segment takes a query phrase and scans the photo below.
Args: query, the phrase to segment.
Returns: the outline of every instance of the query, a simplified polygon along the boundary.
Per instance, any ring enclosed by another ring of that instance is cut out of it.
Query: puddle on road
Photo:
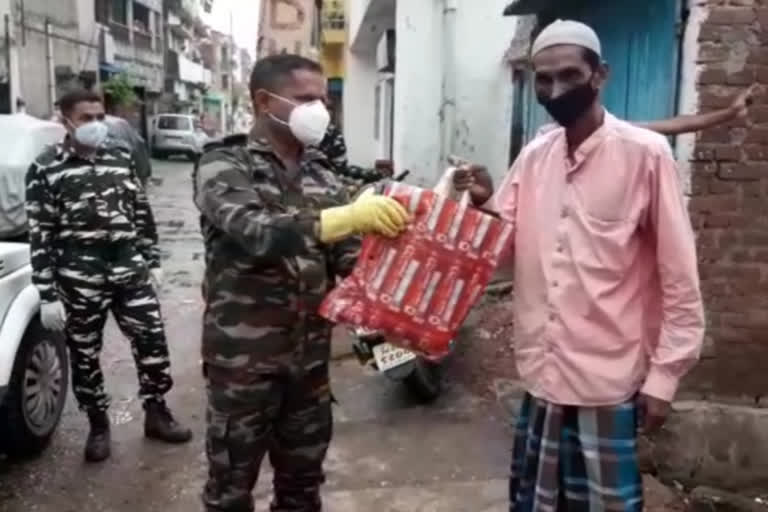
[[[128,424],[135,419],[129,409],[135,401],[135,399],[129,397],[115,402],[109,412],[111,423],[116,426]]]

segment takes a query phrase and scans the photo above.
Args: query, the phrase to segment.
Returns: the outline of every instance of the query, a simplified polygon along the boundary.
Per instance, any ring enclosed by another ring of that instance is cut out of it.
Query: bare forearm
[[[699,131],[704,130],[729,121],[735,117],[733,110],[728,108],[708,113],[678,116],[669,119],[634,123],[638,126],[666,135],[674,135]]]

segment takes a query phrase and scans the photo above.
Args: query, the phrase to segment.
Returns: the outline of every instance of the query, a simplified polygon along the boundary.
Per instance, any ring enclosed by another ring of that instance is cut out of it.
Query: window
[[[229,75],[227,74],[223,74],[221,78],[222,88],[226,90],[227,89],[229,89]]]
[[[133,29],[146,34],[150,34],[150,11],[147,7],[135,2],[133,4]]]
[[[193,129],[189,118],[180,116],[161,116],[158,120],[158,129],[165,130],[190,131]]]
[[[126,26],[128,25],[127,10],[127,0],[111,0],[111,10],[110,21]]]
[[[301,41],[295,41],[294,44],[294,51],[296,55],[301,55],[302,49],[302,45]]]
[[[109,6],[110,0],[94,0],[95,19],[98,23],[105,24],[109,23]]]

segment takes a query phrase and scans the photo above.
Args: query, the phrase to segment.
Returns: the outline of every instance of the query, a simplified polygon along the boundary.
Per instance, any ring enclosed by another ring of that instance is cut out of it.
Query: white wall
[[[408,168],[411,172],[409,182],[430,187],[439,177],[440,146],[440,121],[442,74],[442,0],[403,1],[398,0],[396,14],[396,60],[394,118],[394,161],[397,173]],[[467,35],[467,40],[480,34],[476,31]]]
[[[456,14],[455,53],[456,108],[453,147],[450,153],[486,165],[497,180],[503,176],[508,166],[512,100],[510,69],[504,62],[504,55],[513,36],[516,19],[500,15],[509,0],[485,0],[482,6],[475,0],[459,0]],[[443,0],[429,0],[410,2],[399,0],[397,11],[397,59],[395,111],[395,162],[398,170],[411,169],[414,183],[432,186],[442,172],[440,161],[443,51]]]
[[[367,167],[372,166],[377,156],[377,149],[374,139],[375,97],[375,90],[377,79],[377,73],[374,56],[368,55],[358,55],[348,52],[345,57],[346,61],[346,74],[344,83],[343,106],[343,120],[344,134],[348,152],[348,159],[351,164]]]
[[[513,94],[510,68],[504,61],[504,56],[514,34],[517,19],[500,15],[510,0],[484,0],[482,8],[476,0],[460,0],[457,13],[456,32],[456,64],[457,94],[455,154],[473,161],[487,165],[497,184],[508,168],[509,158]]]
[[[343,116],[344,134],[348,152],[348,160],[352,165],[372,166],[377,156],[377,147],[374,140],[375,90],[377,79],[376,56],[374,51],[366,53],[352,53],[348,44],[345,51],[345,64],[346,70],[344,83],[343,106]],[[348,37],[351,42],[360,28],[367,7],[371,0],[347,0],[346,15],[349,29]]]
[[[483,0],[482,5],[476,0],[458,0],[456,13],[454,78],[456,87],[454,145],[446,151],[487,166],[498,182],[508,169],[512,101],[513,97],[510,70],[503,58],[514,34],[516,19],[501,15],[509,0]],[[398,0],[396,10],[396,58],[393,157],[397,172],[407,169],[411,170],[410,182],[431,187],[443,171],[441,161],[441,135],[443,114],[444,0]],[[345,132],[351,163],[370,166],[381,150],[373,135],[375,99],[374,94],[377,78],[373,55],[352,54],[347,54],[347,72],[345,85],[344,110]],[[372,29],[361,25],[363,10],[372,0],[348,0],[349,27],[358,27],[350,32],[351,39],[360,31]]]

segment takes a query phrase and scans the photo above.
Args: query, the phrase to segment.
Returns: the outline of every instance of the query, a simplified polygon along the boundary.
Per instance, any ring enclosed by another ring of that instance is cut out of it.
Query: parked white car
[[[11,115],[0,115],[0,411],[0,451],[15,456],[28,456],[37,454],[45,449],[58,425],[64,408],[69,382],[69,366],[65,342],[63,336],[44,330],[39,320],[40,301],[37,289],[32,285],[29,244],[25,243],[27,220],[24,210],[25,190],[25,178],[28,167],[47,145],[60,141],[66,135],[62,124],[41,120],[22,114]]]
[[[208,138],[204,131],[200,128],[196,117],[192,115],[176,114],[159,114],[151,120],[151,144],[152,156],[156,158],[165,158],[172,155],[184,155],[194,161],[202,154],[204,145]]]

